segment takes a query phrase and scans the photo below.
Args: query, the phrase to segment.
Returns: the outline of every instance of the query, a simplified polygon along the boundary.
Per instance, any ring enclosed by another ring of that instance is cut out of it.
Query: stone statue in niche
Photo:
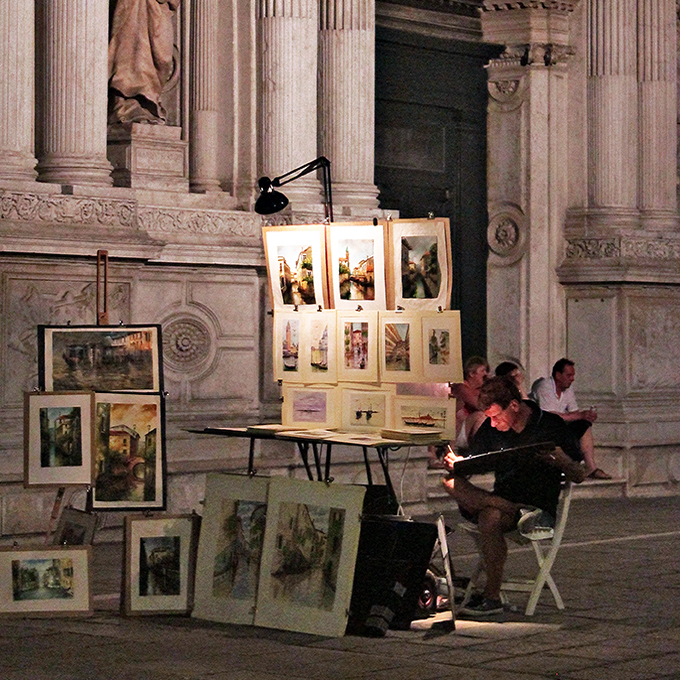
[[[166,112],[161,103],[161,93],[173,75],[174,68],[173,55],[173,18],[181,0],[111,0],[110,36],[108,57],[109,65],[109,124],[122,123],[141,123],[166,124]]]

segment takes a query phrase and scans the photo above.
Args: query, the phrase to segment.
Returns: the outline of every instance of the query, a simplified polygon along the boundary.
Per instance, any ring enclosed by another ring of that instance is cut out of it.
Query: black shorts
[[[590,421],[583,419],[578,420],[566,422],[566,424],[572,432],[575,437],[580,440],[585,433],[592,425]]]

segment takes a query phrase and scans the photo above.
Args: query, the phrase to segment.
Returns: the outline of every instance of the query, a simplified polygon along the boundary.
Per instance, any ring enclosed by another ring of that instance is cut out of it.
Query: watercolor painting
[[[428,343],[428,363],[431,365],[449,365],[450,361],[450,333],[448,329],[436,328],[431,328]]]
[[[386,323],[384,326],[384,344],[385,370],[390,371],[411,371],[410,333],[410,323]]]
[[[66,557],[60,558],[44,558],[17,560],[12,560],[12,592],[14,601],[29,600],[69,599],[73,598],[73,559]]]
[[[310,322],[308,341],[310,344],[310,368],[312,372],[320,374],[320,376],[327,375],[329,371],[329,365],[332,360],[329,353],[329,334],[329,323],[325,320],[320,320],[312,319]]]
[[[325,423],[327,419],[328,398],[329,392],[326,390],[318,390],[306,389],[304,390],[292,390],[293,409],[292,416],[293,422]]]
[[[369,370],[369,323],[358,321],[345,321],[343,330],[344,364],[345,368],[355,370]]]
[[[438,257],[438,245],[436,236],[407,235],[401,237],[401,271],[402,293],[403,298],[433,299],[439,296],[441,281],[441,272]]]
[[[47,468],[51,467],[74,466],[82,466],[82,428],[81,409],[75,405],[74,407],[45,407],[39,409],[40,435],[41,467]]]
[[[338,248],[338,269],[340,298],[344,300],[375,300],[375,273],[374,248],[375,244],[372,239],[341,239],[337,242]]]
[[[284,304],[299,305],[316,305],[316,297],[314,285],[314,279],[312,245],[307,243],[298,243],[289,245],[279,245],[276,250],[277,256],[279,285]]]
[[[281,363],[283,372],[297,372],[299,369],[299,353],[300,331],[300,323],[299,319],[286,319],[281,341]]]

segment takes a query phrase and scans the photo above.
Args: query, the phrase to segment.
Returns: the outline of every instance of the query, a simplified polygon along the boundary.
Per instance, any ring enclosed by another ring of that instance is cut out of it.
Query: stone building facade
[[[171,511],[198,509],[207,470],[242,467],[242,443],[195,436],[190,428],[277,418],[280,394],[271,376],[271,334],[259,217],[253,210],[258,176],[277,176],[323,155],[331,160],[335,219],[362,220],[385,215],[374,178],[376,76],[376,29],[458,44],[478,55],[483,44],[494,45],[495,57],[488,59],[487,184],[479,189],[488,194],[488,281],[465,281],[463,287],[486,288],[489,360],[514,357],[523,362],[531,379],[546,373],[555,359],[566,353],[577,361],[580,399],[600,406],[597,436],[602,464],[616,472],[620,482],[598,492],[675,494],[680,476],[680,374],[675,346],[680,346],[680,245],[676,205],[677,9],[674,0],[240,0],[183,0],[173,17],[173,72],[162,94],[168,124],[107,123],[109,0],[5,0],[0,6],[0,353],[0,541],[45,531],[54,500],[54,489],[23,489],[23,392],[37,388],[37,324],[96,323],[96,253],[108,252],[108,312],[111,323],[161,323],[163,330],[167,408],[168,498]],[[293,209],[275,219],[298,223],[322,220],[321,183],[311,174],[285,187]],[[293,448],[265,446],[257,450],[258,465],[298,475]],[[423,464],[406,475],[407,501],[425,508],[427,485]],[[348,465],[345,478],[359,479]]]

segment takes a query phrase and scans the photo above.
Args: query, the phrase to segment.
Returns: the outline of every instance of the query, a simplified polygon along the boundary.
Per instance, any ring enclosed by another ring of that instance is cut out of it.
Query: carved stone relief
[[[490,207],[491,215],[487,232],[487,240],[492,253],[497,256],[492,262],[498,265],[508,265],[517,261],[525,253],[526,229],[527,231],[526,218],[520,208],[510,203],[505,203]]]
[[[192,315],[182,315],[167,321],[163,325],[163,358],[165,366],[179,373],[194,374],[202,369],[214,353],[212,339],[213,333],[202,320]]]
[[[569,239],[566,251],[566,259],[601,259],[622,257],[634,260],[680,260],[680,240],[673,239],[614,237],[607,238]]]
[[[256,240],[259,244],[261,236],[261,220],[259,216],[248,213],[240,213],[236,211],[181,209],[140,206],[139,211],[140,226],[145,230],[151,233],[169,234],[173,233],[197,235],[203,234],[225,236],[231,235]]]

